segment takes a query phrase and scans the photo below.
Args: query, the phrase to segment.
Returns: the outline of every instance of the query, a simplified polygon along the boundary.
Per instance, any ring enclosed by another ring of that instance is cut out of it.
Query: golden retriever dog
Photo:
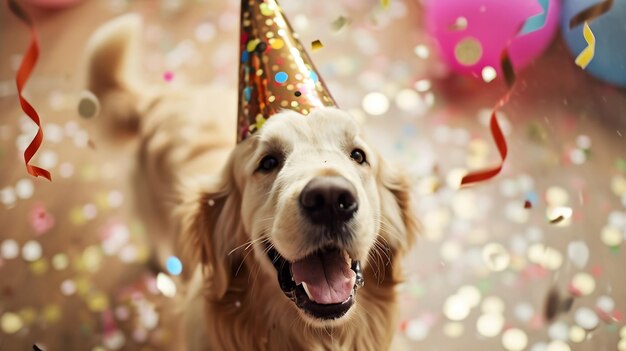
[[[343,110],[332,108],[316,108],[307,117],[287,110],[271,117],[261,130],[239,144],[235,142],[237,93],[208,87],[191,87],[177,90],[148,86],[136,77],[140,59],[136,49],[141,27],[139,16],[126,15],[107,24],[93,35],[88,47],[88,86],[100,99],[103,108],[99,118],[110,131],[133,131],[138,137],[138,157],[136,175],[137,203],[148,223],[159,259],[174,253],[183,260],[185,274],[180,284],[185,286],[183,312],[185,349],[194,350],[384,350],[390,349],[396,328],[396,286],[402,280],[400,259],[414,241],[417,225],[411,205],[409,183],[401,171],[388,165],[364,139],[359,124]]]

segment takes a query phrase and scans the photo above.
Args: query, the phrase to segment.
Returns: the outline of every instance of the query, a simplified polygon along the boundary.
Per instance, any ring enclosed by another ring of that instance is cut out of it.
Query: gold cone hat
[[[260,129],[266,120],[281,110],[289,109],[307,115],[313,108],[336,105],[311,60],[275,0],[242,0],[240,28],[241,28],[240,49],[238,125],[237,142],[241,141]]]

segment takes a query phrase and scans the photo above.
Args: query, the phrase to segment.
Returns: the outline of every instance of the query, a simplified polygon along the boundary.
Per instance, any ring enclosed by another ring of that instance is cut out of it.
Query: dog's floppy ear
[[[381,159],[378,175],[379,194],[381,203],[382,219],[381,234],[387,242],[394,254],[401,254],[409,250],[414,243],[418,230],[418,224],[412,204],[411,185],[408,176],[402,169],[388,165]]]
[[[192,268],[201,263],[208,285],[209,296],[215,299],[223,297],[229,285],[233,266],[239,263],[240,255],[231,253],[241,234],[240,207],[241,196],[235,185],[233,177],[233,162],[231,158],[221,175],[213,177],[204,183],[191,186],[187,185],[183,191],[191,194],[178,209],[181,226],[182,224],[180,242],[184,256]]]

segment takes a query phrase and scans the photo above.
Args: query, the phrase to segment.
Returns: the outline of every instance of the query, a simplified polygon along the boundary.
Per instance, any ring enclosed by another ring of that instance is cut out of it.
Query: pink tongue
[[[328,251],[330,252],[319,253],[305,258],[292,264],[292,273],[295,284],[306,283],[312,300],[320,304],[331,304],[340,303],[346,301],[350,296],[355,283],[356,275],[339,251]]]

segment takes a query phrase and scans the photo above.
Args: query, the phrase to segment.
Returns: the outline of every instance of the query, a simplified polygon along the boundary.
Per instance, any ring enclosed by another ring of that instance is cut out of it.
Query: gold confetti
[[[94,312],[101,312],[105,310],[109,307],[109,302],[108,298],[104,293],[100,292],[96,292],[87,297],[87,303],[90,310]]]
[[[22,328],[23,324],[22,320],[19,315],[11,312],[5,312],[0,319],[0,327],[4,333],[9,334],[13,334],[17,332]]]
[[[381,0],[381,6],[386,9],[389,7],[390,3],[391,0]]]
[[[588,22],[584,22],[583,33],[584,38],[588,45],[575,59],[575,64],[584,69],[586,68],[593,58],[595,53],[595,37],[588,24]]]
[[[321,41],[319,40],[314,40],[311,44],[312,51],[315,52],[323,48],[323,45]]]
[[[37,313],[35,309],[31,307],[27,307],[27,308],[22,309],[19,313],[24,325],[29,325],[33,323],[37,318]]]
[[[40,259],[36,261],[35,261],[30,264],[30,270],[36,275],[41,275],[45,274],[48,270],[48,262],[44,259]]]
[[[475,64],[479,61],[482,56],[483,52],[482,47],[479,41],[472,37],[466,37],[457,43],[454,50],[455,57],[459,63],[466,66],[470,66]]]
[[[45,306],[42,312],[43,317],[46,322],[51,323],[55,323],[61,319],[62,313],[60,306],[55,304],[51,304],[46,306]]]

